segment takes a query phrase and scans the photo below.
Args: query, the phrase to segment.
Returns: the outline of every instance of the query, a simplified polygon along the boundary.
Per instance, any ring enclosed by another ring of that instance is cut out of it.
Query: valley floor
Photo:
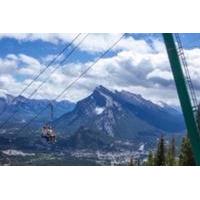
[[[147,152],[133,152],[129,151],[115,152],[92,151],[84,150],[79,150],[71,152],[70,151],[59,153],[48,153],[50,152],[42,153],[27,153],[20,151],[13,150],[9,149],[11,150],[6,150],[1,152],[0,159],[0,165],[4,165],[9,166],[7,165],[16,166],[91,166],[102,165],[106,166],[115,165],[129,165],[131,158],[138,158],[138,161],[143,161],[147,155]]]

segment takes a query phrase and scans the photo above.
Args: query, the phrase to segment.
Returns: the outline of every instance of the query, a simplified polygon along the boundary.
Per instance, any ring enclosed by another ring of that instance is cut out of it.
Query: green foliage
[[[152,165],[159,166],[165,166],[163,165],[172,166],[177,165],[177,164],[181,166],[194,166],[195,164],[194,156],[193,155],[191,145],[189,140],[188,137],[184,137],[182,140],[182,142],[179,155],[179,160],[176,159],[176,153],[175,140],[173,137],[167,149],[166,146],[165,148],[165,142],[163,137],[161,135],[161,137],[158,144],[155,156],[154,155],[150,150],[148,157],[147,162],[146,164],[149,166],[154,166]],[[166,152],[165,149],[166,149],[168,150]]]
[[[148,156],[146,165],[151,166],[165,166],[163,165],[172,166],[176,165],[185,166],[194,166],[195,164],[194,156],[193,155],[191,145],[189,140],[188,137],[184,137],[182,140],[182,141],[179,154],[179,159],[176,159],[176,151],[175,138],[173,138],[167,148],[165,146],[165,142],[163,137],[162,135],[158,143],[157,149],[155,154],[154,154],[150,151]]]
[[[152,152],[153,151],[150,151],[148,157],[146,165],[149,166],[154,166],[154,156]]]
[[[188,137],[184,137],[182,141],[180,152],[179,159],[179,165],[184,166],[194,166],[195,164],[194,156],[193,155],[191,145],[189,140]]]
[[[175,142],[175,138],[173,137],[170,144],[169,145],[167,150],[166,161],[166,165],[171,166],[177,165],[176,164],[176,155]]]
[[[165,144],[163,136],[161,136],[159,141],[158,143],[157,150],[155,158],[155,165],[158,166],[164,166],[166,164],[165,151]]]
[[[129,162],[128,165],[130,166],[134,166],[134,164],[133,157],[131,157]]]

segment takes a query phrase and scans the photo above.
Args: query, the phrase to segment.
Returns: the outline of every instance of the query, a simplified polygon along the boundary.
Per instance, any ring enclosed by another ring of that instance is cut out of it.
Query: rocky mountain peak
[[[85,126],[98,131],[105,133],[110,136],[115,137],[113,136],[128,138],[132,138],[138,134],[142,134],[158,132],[162,131],[169,132],[177,132],[184,129],[183,120],[181,116],[176,115],[168,110],[162,108],[158,105],[153,103],[150,101],[145,99],[140,95],[135,94],[125,91],[118,92],[118,91],[113,92],[106,88],[102,86],[97,86],[94,90],[92,94],[84,99],[78,102],[73,112],[64,114],[60,119],[57,119],[56,123],[59,122],[61,131],[63,130],[70,134],[74,133],[81,126]]]

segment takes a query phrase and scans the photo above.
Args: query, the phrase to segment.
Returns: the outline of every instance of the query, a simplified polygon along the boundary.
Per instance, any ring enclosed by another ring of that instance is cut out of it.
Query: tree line
[[[150,166],[194,166],[195,164],[194,156],[193,155],[191,145],[189,140],[187,136],[183,138],[181,144],[179,152],[176,151],[176,149],[175,138],[172,138],[168,145],[166,142],[163,136],[161,136],[157,145],[157,148],[155,152],[150,151],[146,162],[145,165]]]

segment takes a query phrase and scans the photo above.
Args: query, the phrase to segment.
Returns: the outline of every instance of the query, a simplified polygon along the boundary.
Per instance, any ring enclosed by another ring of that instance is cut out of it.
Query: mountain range
[[[148,100],[144,99],[141,95],[128,92],[129,91],[112,91],[102,86],[97,86],[89,96],[75,103],[66,100],[58,102],[56,101],[51,101],[54,109],[54,120],[52,123],[57,135],[57,141],[54,146],[50,146],[43,141],[40,137],[41,133],[41,126],[49,120],[50,109],[48,109],[40,115],[37,119],[32,121],[31,126],[18,134],[14,134],[16,129],[17,130],[38,113],[50,104],[48,99],[29,99],[22,96],[15,97],[11,95],[6,95],[0,98],[0,114],[0,122],[2,123],[17,110],[15,117],[11,119],[4,128],[0,132],[0,146],[4,149],[8,146],[8,141],[12,140],[13,149],[39,150],[43,151],[50,148],[57,149],[83,149],[87,148],[92,149],[103,149],[112,150],[120,148],[132,148],[144,143],[152,147],[155,143],[160,134],[164,134],[168,137],[175,133],[184,133],[185,127],[182,113],[178,110],[164,103],[158,105]],[[131,142],[131,146],[127,141]]]
[[[49,107],[50,101],[46,99],[29,99],[23,96],[18,96],[16,97],[9,94],[5,94],[5,95],[0,97],[0,122],[2,122],[10,118],[9,123],[9,125],[13,124],[24,123],[31,119],[38,113],[42,110],[45,110],[39,116],[36,121],[36,122],[40,122],[49,121],[50,119],[50,105]],[[71,102],[66,100],[64,101],[57,101],[53,100],[51,103],[53,105],[54,111],[54,118],[58,118],[59,117],[65,113],[70,111],[74,108],[75,104]]]
[[[164,104],[161,106],[143,98],[141,95],[131,93],[127,91],[111,91],[106,88],[102,86],[97,86],[92,94],[77,103],[73,110],[63,115],[54,121],[54,125],[60,134],[65,135],[72,135],[78,131],[82,127],[86,127],[91,130],[100,132],[108,136],[123,139],[133,139],[139,137],[153,136],[161,134],[167,134],[183,132],[185,128],[182,113],[166,104]]]

